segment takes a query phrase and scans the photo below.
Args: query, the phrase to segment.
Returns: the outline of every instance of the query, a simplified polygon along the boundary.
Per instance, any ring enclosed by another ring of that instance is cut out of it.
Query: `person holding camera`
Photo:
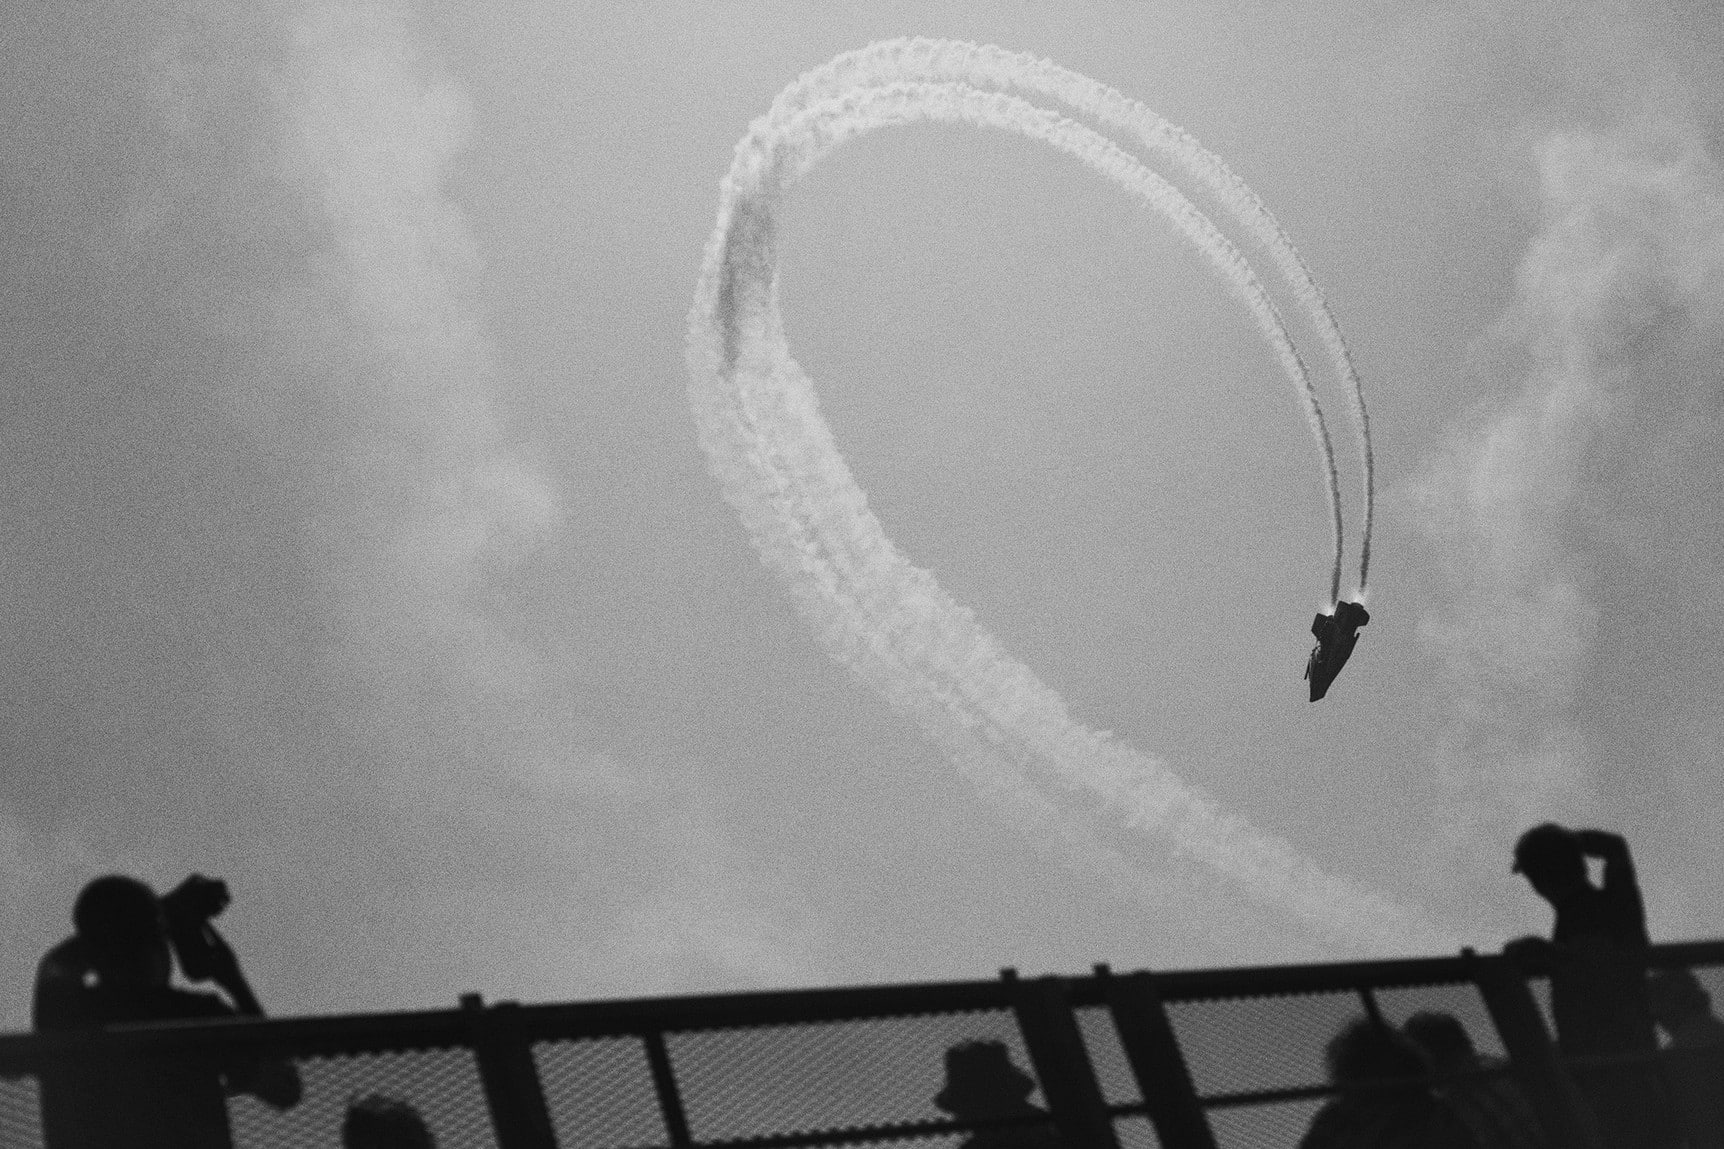
[[[48,951],[38,966],[33,1017],[38,1031],[70,1030],[119,1024],[264,1015],[234,953],[210,922],[231,900],[225,883],[194,874],[162,898],[137,878],[111,875],[91,881],[77,897],[73,913],[75,933]],[[227,1093],[249,1092],[278,1110],[298,1103],[302,1086],[293,1064],[282,1060],[123,1057],[103,1055],[45,1069],[40,1079],[43,1134],[48,1149],[166,1149],[232,1149],[225,1097]],[[228,995],[177,989],[170,984],[175,954],[187,979],[212,982]]]

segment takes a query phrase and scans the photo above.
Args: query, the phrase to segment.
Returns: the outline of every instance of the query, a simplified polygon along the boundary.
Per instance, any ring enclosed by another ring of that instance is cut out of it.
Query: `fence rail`
[[[951,1147],[979,1130],[1000,1144],[1088,1149],[1241,1149],[1297,1145],[1313,1116],[1336,1092],[1323,1069],[1323,1046],[1344,1024],[1361,1017],[1393,1027],[1418,1010],[1450,1013],[1526,1096],[1552,1145],[1596,1149],[1602,1144],[1595,1119],[1553,1044],[1542,974],[1496,956],[1465,953],[1454,957],[1189,971],[1115,973],[1103,967],[1081,976],[896,985],[535,1005],[485,1004],[474,994],[446,1011],[118,1026],[99,1031],[0,1036],[0,1149],[41,1147],[38,1081],[103,1058],[142,1064],[266,1057],[293,1061],[306,1087],[300,1105],[279,1113],[243,1095],[227,1103],[236,1146],[336,1146],[346,1105],[362,1094],[383,1094],[411,1104],[434,1130],[438,1145],[517,1149],[790,1149],[794,1146],[911,1143]],[[974,1039],[998,1041],[1035,1087],[1046,1115],[995,1116],[938,1105],[950,1048]],[[1689,968],[1714,995],[1724,993],[1724,940],[1654,946],[1649,968]]]

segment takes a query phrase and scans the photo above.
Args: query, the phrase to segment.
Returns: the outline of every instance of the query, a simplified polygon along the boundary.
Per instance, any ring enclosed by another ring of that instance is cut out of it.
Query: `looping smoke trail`
[[[822,117],[808,110],[779,125],[789,138],[806,134],[820,139],[806,158],[796,160],[798,174],[852,134],[886,125],[923,119],[963,120],[980,123],[976,115],[1009,121],[1011,129],[1064,150],[1155,208],[1202,254],[1249,311],[1295,389],[1319,450],[1328,496],[1333,550],[1330,602],[1339,596],[1344,534],[1338,474],[1331,437],[1307,369],[1290,338],[1283,319],[1242,254],[1185,195],[1159,175],[1087,127],[1004,93],[988,93],[957,83],[897,82],[876,87],[852,89],[833,100],[835,108],[866,100],[878,122],[859,127],[848,116]],[[982,110],[952,110],[966,104]]]
[[[904,82],[958,82],[974,87],[1014,90],[1054,100],[1104,126],[1130,134],[1149,152],[1162,157],[1190,176],[1262,245],[1318,334],[1351,405],[1363,470],[1363,520],[1357,597],[1363,597],[1368,581],[1374,518],[1374,457],[1362,383],[1330,308],[1303,259],[1269,209],[1240,177],[1191,135],[1115,89],[1026,53],[1012,53],[996,46],[925,38],[903,38],[876,43],[841,55],[802,76],[777,96],[768,117],[785,121],[812,104],[850,90]],[[1339,573],[1330,600],[1339,598]]]
[[[910,564],[885,536],[818,412],[812,384],[788,352],[777,298],[775,213],[784,194],[799,176],[847,139],[882,127],[921,120],[955,121],[1015,131],[1067,151],[1165,213],[1208,257],[1247,304],[1290,368],[1300,366],[1278,318],[1240,256],[1178,191],[1093,130],[1009,95],[954,83],[903,83],[852,91],[785,116],[759,118],[738,146],[722,192],[689,320],[690,397],[702,446],[764,561],[783,575],[825,649],[918,723],[983,790],[1004,797],[1047,829],[1049,804],[1026,775],[1032,771],[1113,811],[1126,826],[1164,834],[1179,853],[1212,868],[1267,905],[1284,908],[1328,935],[1395,948],[1432,944],[1437,935],[1414,914],[1314,867],[1287,844],[1229,814],[1160,763],[1074,722],[1060,697],[1014,659],[925,571]],[[1085,848],[1070,819],[1052,828]]]

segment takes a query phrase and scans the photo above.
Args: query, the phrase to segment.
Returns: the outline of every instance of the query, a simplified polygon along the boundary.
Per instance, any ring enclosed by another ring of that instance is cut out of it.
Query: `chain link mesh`
[[[41,1149],[42,1145],[37,1084],[33,1077],[26,1076],[15,1079],[0,1079],[0,1147],[7,1149]]]
[[[496,1144],[487,1105],[472,1052],[458,1048],[311,1058],[296,1061],[305,1091],[299,1106],[281,1113],[247,1095],[232,1097],[229,1103],[236,1149],[330,1149],[341,1144],[341,1128],[349,1103],[374,1093],[411,1105],[424,1120],[441,1149],[494,1149]]]
[[[1078,1007],[1073,1011],[1104,1101],[1111,1106],[1141,1103],[1142,1097],[1109,1010],[1101,1006]]]
[[[644,1044],[639,1038],[630,1037],[538,1043],[532,1050],[559,1144],[590,1149],[632,1149],[669,1143]]]
[[[1320,1099],[1281,1103],[1212,1109],[1208,1116],[1218,1149],[1291,1149],[1299,1144],[1324,1102]]]
[[[694,1140],[712,1141],[770,1134],[950,1119],[933,1101],[944,1083],[945,1050],[960,1042],[983,1039],[1003,1041],[1017,1066],[1030,1074],[1030,1062],[1012,1014],[1005,1009],[751,1029],[729,1029],[667,1034],[666,1040]]]
[[[1161,1149],[1161,1144],[1148,1117],[1134,1117],[1116,1118],[1113,1123],[1114,1133],[1120,1149]]]
[[[1234,998],[1168,1003],[1170,1017],[1201,1097],[1322,1086],[1330,1083],[1323,1056],[1328,1042],[1347,1025],[1367,1016],[1366,995],[1356,990],[1329,993]],[[1445,1013],[1460,1021],[1480,1055],[1502,1057],[1503,1046],[1478,989],[1469,982],[1373,990],[1368,994],[1386,1023],[1397,1028],[1417,1012]],[[1220,1149],[1297,1145],[1327,1098],[1208,1106],[1207,1113]]]
[[[1327,1079],[1323,1061],[1324,1046],[1344,1025],[1365,1013],[1358,993],[1331,993],[1168,1002],[1167,1010],[1200,1097],[1324,1084]]]

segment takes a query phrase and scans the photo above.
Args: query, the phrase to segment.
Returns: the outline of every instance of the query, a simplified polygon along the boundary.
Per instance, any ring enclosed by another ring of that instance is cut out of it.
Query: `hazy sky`
[[[1322,480],[1297,402],[1240,307],[1155,216],[1067,157],[1014,136],[955,126],[902,127],[852,143],[806,177],[784,207],[782,293],[788,335],[846,458],[891,537],[1072,707],[1325,868],[1420,910],[1455,947],[1545,928],[1544,909],[1507,869],[1513,834],[1544,817],[1616,827],[1634,844],[1659,938],[1723,933],[1724,369],[1723,21],[1708,4],[1062,3],[390,4],[149,0],[129,5],[38,3],[0,37],[0,615],[6,656],[0,671],[0,1025],[24,1025],[34,958],[64,933],[81,883],[118,868],[167,887],[192,870],[226,877],[237,896],[223,923],[273,1010],[299,1012],[450,1005],[464,989],[530,1000],[1030,972],[1364,956],[1210,882],[1145,900],[1037,845],[882,700],[823,654],[707,472],[687,403],[684,323],[733,145],[785,84],[839,52],[902,34],[967,38],[1043,55],[1142,100],[1222,154],[1276,212],[1328,293],[1366,382],[1376,435],[1380,507],[1367,630],[1327,701],[1310,705],[1300,675],[1329,567]],[[1095,832],[1152,869],[1161,844],[1099,825]],[[1359,461],[1342,451],[1352,530]],[[1346,446],[1345,403],[1323,393]]]

